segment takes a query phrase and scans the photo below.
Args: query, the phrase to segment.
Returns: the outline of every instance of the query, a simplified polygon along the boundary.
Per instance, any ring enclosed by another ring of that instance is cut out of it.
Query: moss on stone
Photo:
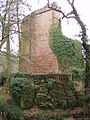
[[[33,106],[35,102],[35,88],[33,82],[32,82],[29,80],[25,78],[15,78],[11,80],[9,86],[9,90],[12,97],[15,102],[19,104],[22,108],[29,108]]]
[[[47,109],[51,109],[54,108],[54,107],[51,102],[51,97],[49,95],[42,93],[38,93],[36,97],[38,107],[41,109],[45,109],[43,110]]]

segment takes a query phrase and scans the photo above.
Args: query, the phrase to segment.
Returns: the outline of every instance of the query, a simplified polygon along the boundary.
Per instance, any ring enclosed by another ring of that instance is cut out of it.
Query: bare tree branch
[[[50,9],[51,7],[51,9],[61,13],[63,15],[61,19],[65,18],[70,19],[68,18],[73,18],[77,21],[81,28],[82,32],[82,36],[81,40],[87,42],[86,28],[84,23],[82,21],[80,17],[79,18],[79,14],[78,14],[76,9],[74,5],[74,0],[72,0],[72,2],[69,1],[71,0],[67,0],[67,1],[70,5],[72,9],[72,11],[70,13],[66,14],[61,10],[57,8],[55,8],[52,6],[50,6],[49,1],[50,0],[47,0],[48,3],[47,4]],[[83,38],[83,36],[84,36],[84,37]]]
[[[67,18],[67,14],[66,16],[65,13],[58,8],[56,7],[57,8],[53,7],[53,4],[52,6],[50,5],[49,0],[47,0],[47,4],[48,8],[49,8],[58,12],[62,13],[62,15],[63,15],[61,19],[66,18]],[[72,12],[68,13],[71,14],[71,13]]]
[[[72,2],[69,1],[71,0],[67,0],[70,5],[74,5],[74,0],[72,0]]]
[[[74,0],[72,0],[72,5],[74,2]]]

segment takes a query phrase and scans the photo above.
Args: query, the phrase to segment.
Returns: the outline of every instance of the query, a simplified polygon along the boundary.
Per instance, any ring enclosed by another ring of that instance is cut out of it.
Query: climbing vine
[[[59,65],[60,70],[62,70],[64,72],[70,72],[73,67],[82,68],[84,67],[84,62],[82,54],[82,46],[80,42],[81,41],[76,40],[72,40],[72,39],[67,37],[62,34],[61,29],[58,24],[58,22],[57,22],[53,24],[50,29],[50,35],[49,33],[50,39],[50,46],[52,50],[57,57]]]

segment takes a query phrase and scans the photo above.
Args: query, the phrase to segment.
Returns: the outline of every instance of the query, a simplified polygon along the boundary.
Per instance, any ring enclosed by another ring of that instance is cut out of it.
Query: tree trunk
[[[20,29],[19,16],[19,6],[18,8],[19,5],[18,0],[16,2],[16,9],[17,19],[17,23],[18,35],[19,47],[19,72],[20,70],[20,58],[21,48],[21,44],[20,33]]]
[[[89,116],[90,114],[90,45],[87,44],[85,45],[85,43],[82,44],[84,45],[82,46],[86,46],[86,54],[85,53],[86,57],[85,60],[86,58],[86,63],[85,76],[85,88],[86,100],[87,108],[88,112],[87,110]]]
[[[8,20],[6,28],[6,33],[7,39],[6,37],[7,45],[6,47],[7,51],[7,83],[10,78],[11,76],[11,57],[10,44],[10,35],[9,37],[10,31],[10,27],[11,29],[10,22],[10,14],[8,10]]]

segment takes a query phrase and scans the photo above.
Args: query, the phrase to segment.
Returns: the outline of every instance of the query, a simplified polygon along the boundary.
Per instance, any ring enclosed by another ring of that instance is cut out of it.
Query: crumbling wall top
[[[57,9],[60,10],[61,9],[59,5],[58,7],[58,4],[55,2],[53,2],[53,3],[49,5],[51,8],[48,7],[48,5],[47,5],[44,7],[31,13],[31,15],[35,15],[43,13],[49,11],[53,8],[53,9]]]

